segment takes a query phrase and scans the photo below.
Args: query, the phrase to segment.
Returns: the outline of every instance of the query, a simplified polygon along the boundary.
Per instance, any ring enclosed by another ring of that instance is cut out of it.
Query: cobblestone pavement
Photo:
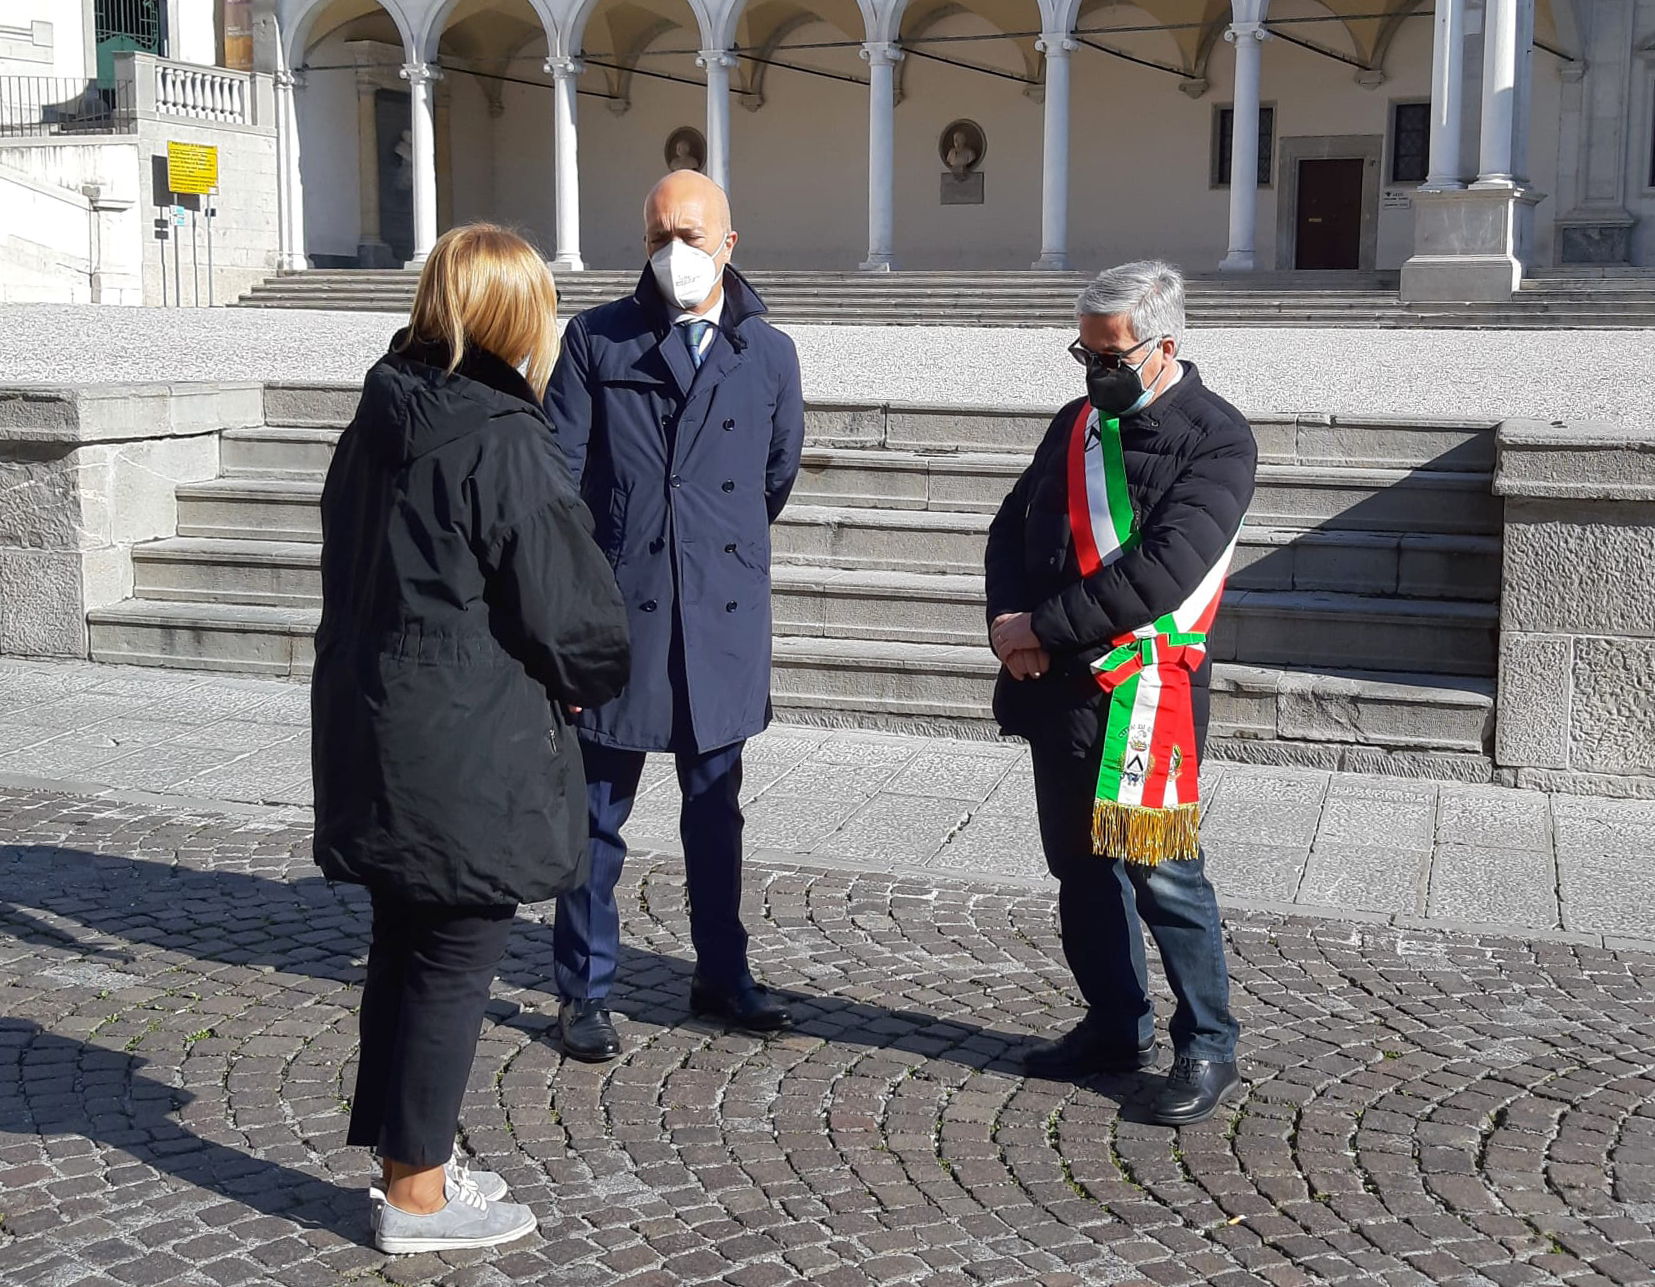
[[[1247,1090],[1226,1114],[1176,1133],[1144,1123],[1148,1078],[1099,1078],[1077,1086],[1017,1078],[1008,1061],[1026,1041],[1079,1015],[1055,942],[1051,894],[1013,886],[753,863],[747,912],[762,975],[798,996],[799,1030],[770,1042],[723,1034],[685,1016],[689,942],[677,862],[639,854],[626,869],[620,1011],[626,1056],[606,1069],[564,1062],[548,1034],[550,937],[545,908],[525,908],[498,985],[463,1113],[462,1148],[501,1173],[542,1218],[537,1237],[494,1251],[388,1260],[366,1247],[366,1155],[343,1147],[366,916],[361,894],[315,876],[305,826],[271,811],[244,817],[3,790],[0,802],[0,1283],[69,1285],[418,1283],[486,1287],[513,1282],[633,1287],[906,1284],[1423,1284],[1649,1284],[1655,1275],[1655,955],[1250,913],[1228,921]]]
[[[1212,763],[1203,767],[1204,837],[1219,896],[1230,908],[1310,912],[1415,927],[1521,930],[1585,944],[1655,948],[1655,885],[1633,873],[1642,856],[1655,852],[1655,801],[1608,800],[1410,780]],[[86,664],[0,661],[0,785],[155,797],[154,803],[202,802],[289,805],[293,820],[309,819],[308,689],[293,683]],[[954,741],[778,726],[749,744],[744,794],[750,847],[769,862],[807,861],[837,868],[1043,885],[1047,880],[1034,829],[1034,802],[1027,753],[1016,743]],[[628,835],[635,843],[665,853],[678,853],[678,786],[667,759],[651,759]]]
[[[1246,413],[1386,414],[1501,419],[1511,417],[1640,423],[1655,379],[1655,351],[1645,331],[1362,330],[1247,328],[1190,331],[1184,353],[1199,364],[1207,382]],[[399,323],[392,315],[317,311],[125,308],[0,304],[0,381],[70,383],[158,380],[360,380]],[[805,393],[811,399],[1057,407],[1084,392],[1079,370],[1065,351],[1073,332],[1041,328],[905,327],[790,325],[783,328],[798,342]],[[1614,380],[1559,381],[1556,370],[1615,370]]]

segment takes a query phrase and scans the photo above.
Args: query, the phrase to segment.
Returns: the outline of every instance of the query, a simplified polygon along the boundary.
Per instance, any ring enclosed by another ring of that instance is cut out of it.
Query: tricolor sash
[[[1094,811],[1093,838],[1095,853],[1150,865],[1165,859],[1194,859],[1199,853],[1198,764],[1190,679],[1205,658],[1207,634],[1218,608],[1236,541],[1232,541],[1187,600],[1172,612],[1113,639],[1114,648],[1091,665],[1098,684],[1109,696]],[[1104,419],[1087,403],[1076,418],[1069,449],[1068,506],[1080,573],[1087,578],[1118,559],[1141,542],[1130,502],[1118,419]]]

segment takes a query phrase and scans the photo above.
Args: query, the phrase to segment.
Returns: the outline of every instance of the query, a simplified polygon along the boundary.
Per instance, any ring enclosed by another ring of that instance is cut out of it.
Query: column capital
[[[1035,42],[1035,49],[1050,58],[1056,56],[1064,56],[1078,50],[1081,46],[1080,42],[1069,34],[1048,32],[1041,35]]]
[[[410,82],[411,86],[430,84],[443,79],[443,70],[439,64],[427,62],[428,63],[408,63],[399,68],[399,77]]]
[[[274,72],[272,76],[273,83],[278,90],[291,90],[304,87],[305,83],[304,72],[284,69]]]
[[[893,66],[904,58],[904,54],[899,44],[895,42],[864,42],[860,48],[860,56],[872,66]]]
[[[734,69],[739,63],[739,59],[731,52],[724,50],[709,49],[700,51],[697,55],[695,60],[697,66],[707,70],[716,67],[727,70]]]
[[[586,65],[583,58],[578,55],[563,57],[549,57],[544,61],[543,70],[557,79],[577,78],[585,73]]]
[[[1246,21],[1248,22],[1234,22],[1225,30],[1224,37],[1227,42],[1236,43],[1251,39],[1261,43],[1272,38],[1271,34],[1262,22]]]

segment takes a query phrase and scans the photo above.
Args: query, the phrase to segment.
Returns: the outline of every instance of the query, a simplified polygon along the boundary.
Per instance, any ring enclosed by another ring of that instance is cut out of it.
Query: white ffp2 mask
[[[650,257],[650,264],[661,292],[668,301],[680,309],[693,309],[705,301],[712,292],[718,280],[719,270],[714,256],[675,238]]]

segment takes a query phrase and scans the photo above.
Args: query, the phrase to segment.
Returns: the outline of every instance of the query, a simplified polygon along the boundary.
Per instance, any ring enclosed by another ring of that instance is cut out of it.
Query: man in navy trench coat
[[[728,261],[737,239],[723,190],[695,171],[680,171],[661,180],[645,204],[647,266],[633,296],[588,311],[569,323],[545,405],[626,601],[633,640],[631,679],[620,698],[576,717],[588,781],[591,875],[588,884],[559,900],[555,929],[555,970],[565,1051],[594,1062],[620,1053],[606,1003],[617,965],[620,923],[614,892],[626,850],[621,833],[632,807],[647,752],[673,752],[684,799],[680,825],[697,962],[690,1008],[747,1031],[776,1031],[791,1025],[791,1015],[750,974],[740,910],[743,817],[738,804],[743,743],[768,724],[771,651],[770,526],[781,512],[799,468],[804,426],[799,368],[793,342],[762,319],[766,305]]]

